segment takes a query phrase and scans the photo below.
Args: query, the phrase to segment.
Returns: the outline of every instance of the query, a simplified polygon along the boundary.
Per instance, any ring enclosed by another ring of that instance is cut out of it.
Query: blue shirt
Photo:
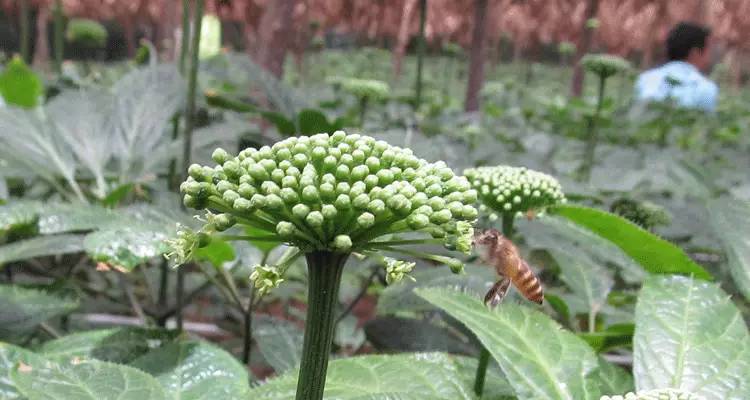
[[[681,61],[672,61],[661,66],[644,72],[638,77],[635,87],[635,98],[639,101],[662,101],[670,98],[682,107],[700,109],[711,112],[715,111],[718,97],[718,88],[716,84],[708,79],[694,65]]]

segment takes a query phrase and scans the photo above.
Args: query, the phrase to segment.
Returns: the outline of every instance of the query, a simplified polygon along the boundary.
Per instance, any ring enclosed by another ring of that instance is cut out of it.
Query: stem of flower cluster
[[[349,254],[334,253],[326,251],[317,251],[306,254],[308,269],[308,305],[301,363],[296,395],[296,400],[322,400],[325,384],[328,363],[334,332],[336,307],[338,298],[338,294],[343,268]]]
[[[474,390],[478,397],[481,397],[484,388],[486,373],[490,358],[490,353],[483,345],[479,358],[475,379]],[[514,215],[505,212],[502,216],[502,232],[505,237],[510,239],[513,233]]]

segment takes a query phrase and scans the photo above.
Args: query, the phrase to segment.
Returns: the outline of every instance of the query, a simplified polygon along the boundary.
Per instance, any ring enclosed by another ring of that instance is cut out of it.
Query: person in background
[[[644,72],[638,77],[635,87],[635,97],[637,101],[645,102],[670,100],[680,107],[698,109],[710,112],[715,111],[718,97],[718,86],[702,74],[709,71],[712,63],[710,37],[712,32],[709,28],[692,23],[682,22],[677,25],[669,32],[666,43],[666,47],[668,62],[662,66]]]

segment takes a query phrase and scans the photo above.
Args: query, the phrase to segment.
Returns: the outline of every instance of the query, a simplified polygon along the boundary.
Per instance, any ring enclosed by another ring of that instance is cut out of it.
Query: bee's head
[[[481,231],[477,231],[474,238],[474,243],[478,245],[488,245],[499,242],[504,236],[498,231],[494,229],[488,229]]]

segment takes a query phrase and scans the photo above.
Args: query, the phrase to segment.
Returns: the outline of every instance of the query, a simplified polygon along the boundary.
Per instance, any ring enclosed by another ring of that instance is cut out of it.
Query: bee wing
[[[501,280],[497,281],[487,293],[485,296],[484,301],[487,306],[491,308],[495,308],[502,301],[506,295],[510,286],[511,282],[508,278],[502,278]]]

